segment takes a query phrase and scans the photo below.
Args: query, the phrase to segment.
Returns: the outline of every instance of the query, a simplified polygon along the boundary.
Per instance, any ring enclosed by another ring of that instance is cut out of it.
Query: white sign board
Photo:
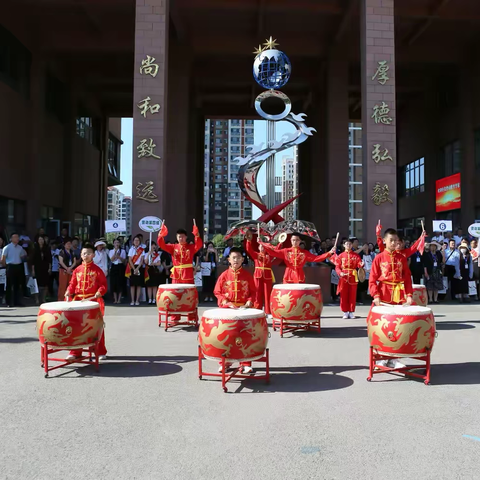
[[[480,223],[475,223],[471,225],[470,225],[468,229],[468,233],[473,236],[479,238],[480,238]]]
[[[433,223],[433,232],[443,232],[441,233],[447,232],[451,232],[452,230],[452,221],[450,220],[434,220]]]
[[[106,233],[117,232],[125,232],[126,230],[126,221],[124,220],[108,220],[106,221],[105,222],[105,231]]]
[[[139,225],[140,229],[146,232],[150,232],[150,233],[159,231],[163,222],[158,217],[150,216],[146,216],[148,217],[144,217],[139,221]]]

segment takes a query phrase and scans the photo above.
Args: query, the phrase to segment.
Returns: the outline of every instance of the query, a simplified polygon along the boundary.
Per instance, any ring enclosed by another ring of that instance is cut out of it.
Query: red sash
[[[132,261],[135,266],[135,263],[140,257],[143,253],[144,251],[142,247],[140,247],[136,250],[136,254],[133,256]],[[130,262],[128,262],[125,273],[125,277],[129,278],[131,275],[131,271]]]

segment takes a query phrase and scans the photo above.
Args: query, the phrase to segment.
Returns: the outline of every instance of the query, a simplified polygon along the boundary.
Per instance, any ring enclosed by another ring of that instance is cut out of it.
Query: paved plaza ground
[[[432,384],[377,374],[372,382],[367,382],[368,341],[365,322],[368,307],[359,307],[357,320],[341,320],[338,307],[324,307],[322,334],[287,335],[282,339],[273,331],[270,341],[272,383],[248,381],[231,383],[226,395],[217,380],[199,381],[197,371],[197,334],[195,330],[166,331],[158,328],[155,307],[106,306],[106,340],[110,358],[97,374],[91,366],[72,366],[70,370],[57,370],[46,380],[40,367],[40,349],[35,328],[36,308],[0,310],[0,479],[209,479],[379,479],[383,480],[454,479],[480,479],[480,305],[464,305],[434,305],[438,334],[433,352]]]

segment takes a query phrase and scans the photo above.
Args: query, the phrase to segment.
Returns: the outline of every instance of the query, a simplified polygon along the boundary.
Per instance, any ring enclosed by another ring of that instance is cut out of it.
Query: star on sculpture
[[[258,46],[259,47],[254,50],[253,54],[257,56],[261,54],[263,50],[263,48],[260,43]]]
[[[271,35],[270,38],[265,40],[267,41],[263,44],[266,48],[267,49],[274,49],[280,44],[276,43],[276,39],[273,39]]]

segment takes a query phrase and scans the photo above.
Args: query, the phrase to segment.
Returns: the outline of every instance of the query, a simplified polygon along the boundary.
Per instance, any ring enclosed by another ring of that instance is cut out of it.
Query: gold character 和
[[[151,105],[150,102],[151,99],[148,95],[147,97],[137,104],[137,106],[140,110],[141,115],[145,117],[146,118],[148,111],[152,114],[158,113],[160,109],[160,105],[159,104],[155,104]]]

